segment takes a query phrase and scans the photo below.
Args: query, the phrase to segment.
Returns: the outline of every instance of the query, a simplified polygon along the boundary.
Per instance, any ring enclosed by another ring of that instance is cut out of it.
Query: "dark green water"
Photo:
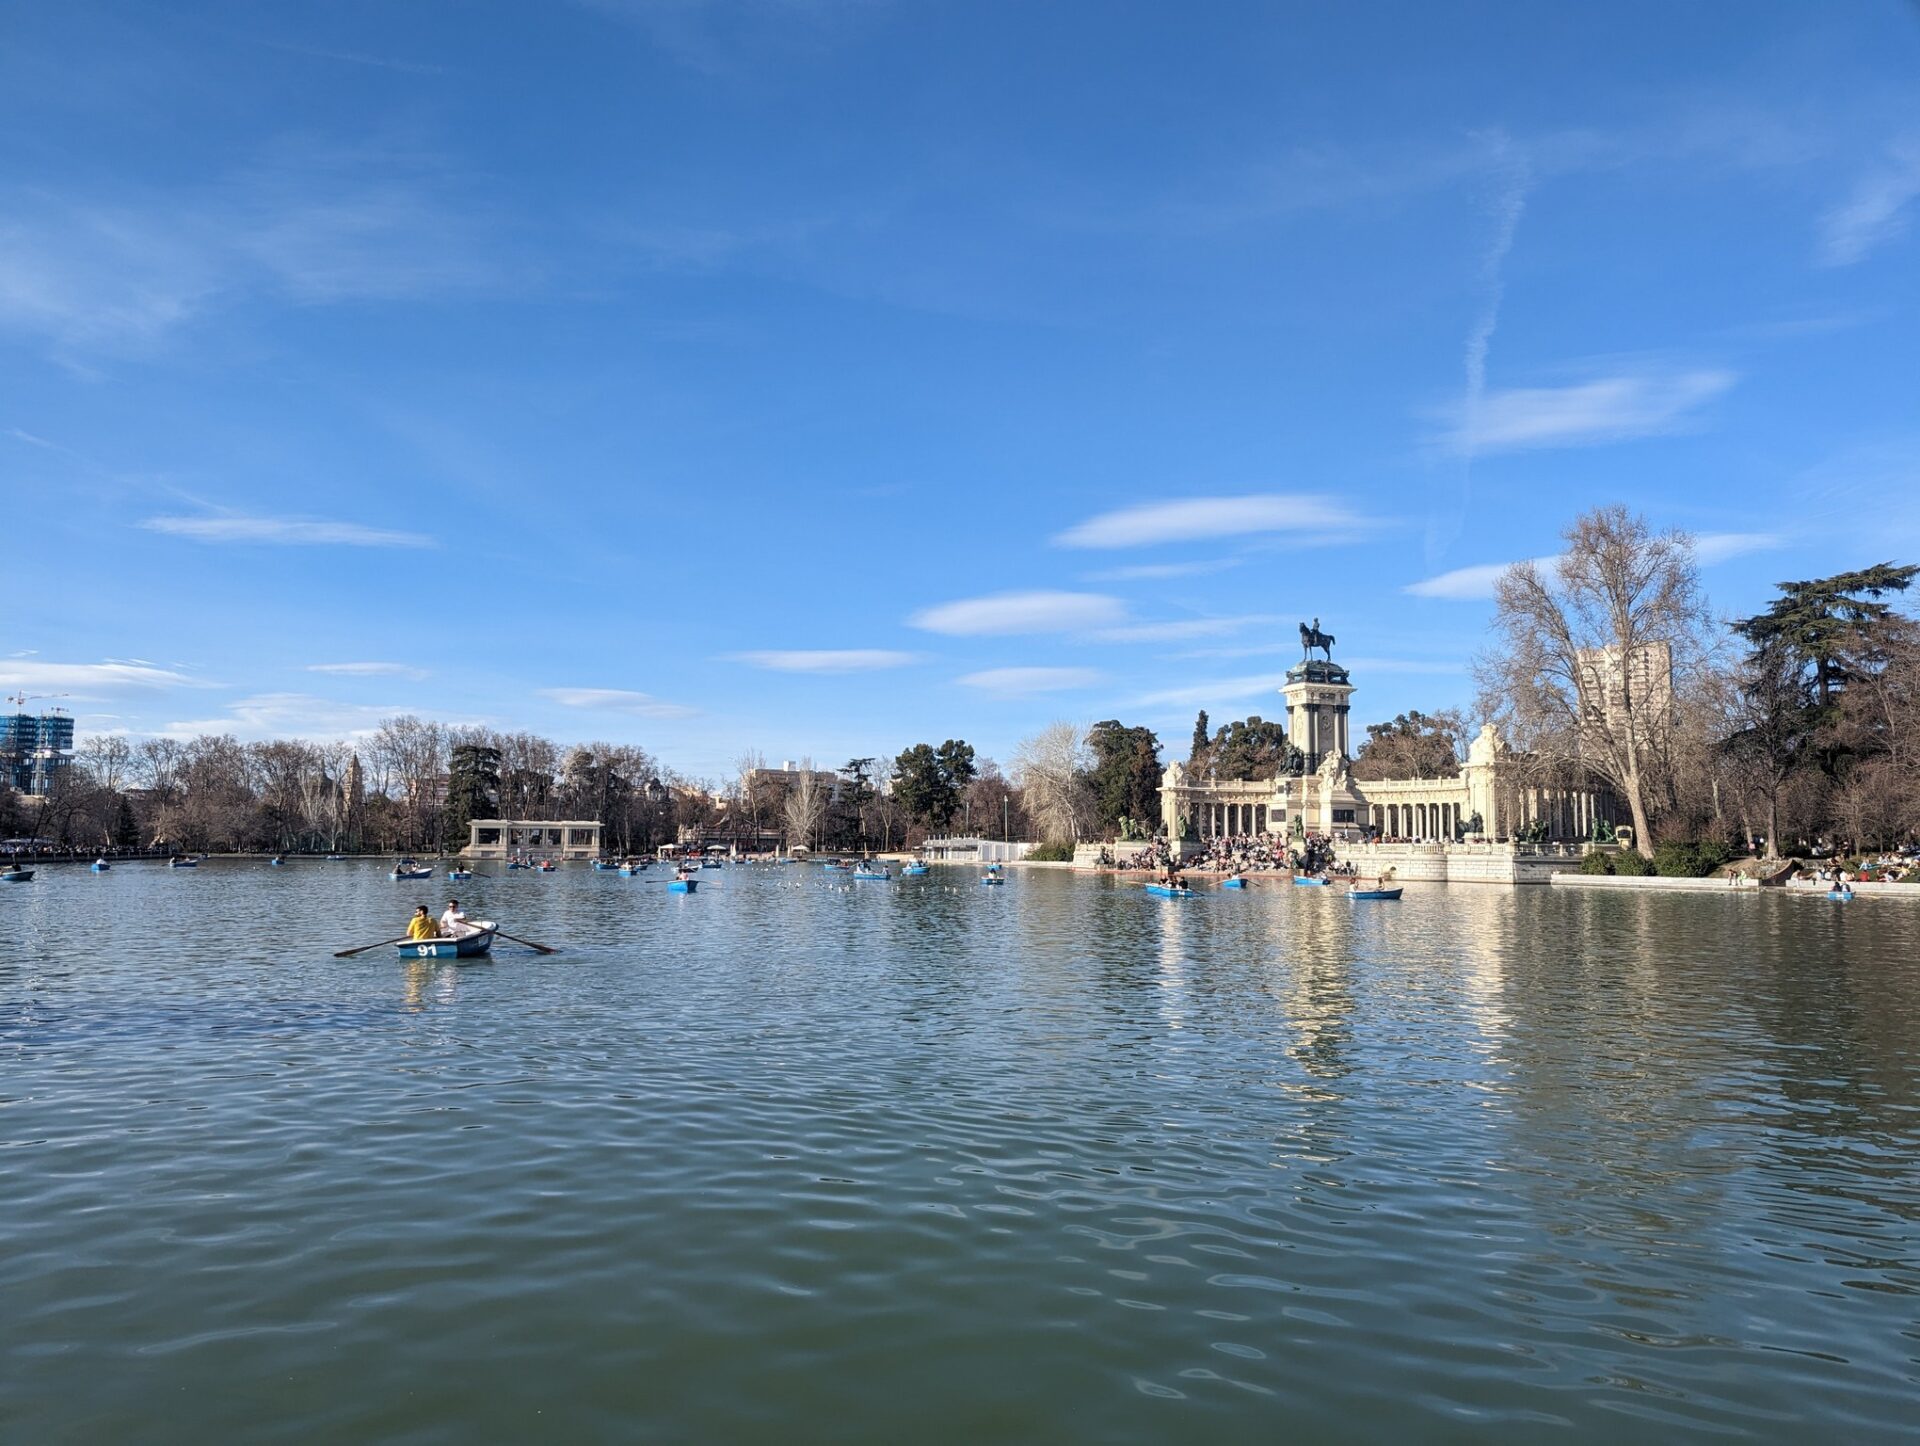
[[[395,933],[412,903],[445,897],[358,864],[210,865],[197,871],[45,869],[31,886],[0,886],[0,1437],[8,1441],[1515,1441],[1910,1440],[1920,1398],[1920,903],[1413,886],[1400,906],[1356,906],[1329,891],[1266,889],[1165,902],[1113,884],[1036,871],[989,891],[963,873],[835,888],[813,867],[708,872],[696,897],[586,871],[476,879],[460,893],[517,933],[566,946],[553,960],[506,948],[478,965],[401,964],[388,949],[337,962],[329,950]]]

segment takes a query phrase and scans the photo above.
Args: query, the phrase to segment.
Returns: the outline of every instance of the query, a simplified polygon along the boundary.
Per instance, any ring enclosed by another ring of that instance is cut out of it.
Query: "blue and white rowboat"
[[[472,932],[453,938],[437,938],[403,942],[396,946],[399,957],[411,959],[443,959],[479,957],[487,954],[497,933],[497,924],[490,921],[476,921]]]
[[[1151,883],[1144,885],[1146,892],[1156,896],[1168,898],[1188,898],[1193,896],[1194,891],[1190,888],[1179,888],[1162,884]]]
[[[691,894],[697,891],[699,880],[692,878],[676,878],[668,883],[668,891]]]

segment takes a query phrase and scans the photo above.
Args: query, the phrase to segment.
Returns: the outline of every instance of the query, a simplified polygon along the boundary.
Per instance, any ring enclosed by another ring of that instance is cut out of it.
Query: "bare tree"
[[[1077,842],[1089,813],[1091,800],[1085,777],[1094,760],[1084,730],[1074,723],[1063,721],[1051,724],[1020,744],[1014,759],[1014,778],[1021,789],[1027,814],[1047,842]]]
[[[1653,533],[1645,520],[1616,505],[1584,513],[1566,529],[1564,554],[1550,563],[1522,562],[1505,569],[1496,584],[1495,644],[1475,665],[1485,711],[1505,724],[1519,747],[1585,767],[1606,778],[1629,805],[1638,851],[1652,855],[1649,798],[1673,720],[1675,671],[1691,667],[1700,656],[1708,623],[1690,538],[1682,532]]]
[[[789,850],[797,843],[811,848],[826,807],[827,794],[814,768],[812,758],[801,759],[797,777],[792,780],[788,789],[783,812]]]

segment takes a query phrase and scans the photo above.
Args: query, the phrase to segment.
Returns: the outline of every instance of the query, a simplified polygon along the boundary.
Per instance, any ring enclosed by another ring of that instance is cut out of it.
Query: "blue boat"
[[[591,861],[591,869],[598,872],[613,871],[616,866],[610,862],[597,859]]]
[[[410,959],[442,959],[479,957],[487,954],[497,933],[497,925],[490,921],[475,921],[473,932],[454,938],[435,938],[402,942],[396,946],[399,957]]]
[[[644,872],[647,866],[643,864],[637,865],[624,865],[619,867],[617,871],[619,876],[625,878],[635,877]]]
[[[269,867],[281,867],[285,864],[283,858],[276,856],[269,860]]]
[[[344,857],[336,854],[329,854],[327,857],[327,861],[344,861]]]
[[[4,870],[0,870],[0,882],[30,882],[34,876],[34,870],[16,867],[12,867]]]
[[[1829,900],[1841,902],[1849,902],[1855,897],[1851,891],[1843,892],[1831,889],[1826,896]]]
[[[412,867],[401,865],[391,871],[389,876],[391,880],[396,881],[413,880],[431,878],[433,871],[429,866],[416,866]]]
[[[97,859],[90,867],[90,871],[96,873],[101,873],[109,871],[112,865],[103,859]]]
[[[170,858],[167,865],[171,868],[193,868],[198,866],[198,859],[180,857]]]
[[[1399,901],[1404,890],[1400,887],[1369,889],[1350,888],[1347,892],[1347,898],[1359,901]]]
[[[982,886],[1003,886],[1006,881],[1003,877],[996,875],[988,875],[983,877],[979,880]]]
[[[1149,883],[1144,886],[1146,892],[1156,896],[1170,898],[1187,898],[1193,896],[1194,891],[1189,888],[1183,888],[1154,883]]]
[[[668,891],[691,894],[697,891],[699,880],[692,878],[676,878],[668,883]]]
[[[1328,886],[1330,881],[1326,878],[1317,876],[1295,875],[1292,882],[1297,886],[1305,886],[1324,887]]]
[[[876,871],[856,869],[853,874],[853,878],[858,881],[892,881],[892,874],[884,869]]]
[[[1221,888],[1226,889],[1246,889],[1246,882],[1243,878],[1231,877],[1222,881]]]
[[[924,863],[915,862],[904,866],[901,871],[902,877],[921,876],[929,874],[929,866]]]
[[[461,882],[469,880],[473,877],[471,870],[459,869],[455,869],[447,871],[447,878],[452,881]]]
[[[721,869],[724,865],[724,861],[720,859],[708,858],[701,861],[699,866],[703,869]]]

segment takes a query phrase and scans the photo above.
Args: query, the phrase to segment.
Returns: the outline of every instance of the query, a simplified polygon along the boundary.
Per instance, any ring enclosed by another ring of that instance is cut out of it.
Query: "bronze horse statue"
[[[1331,648],[1336,640],[1332,634],[1321,631],[1317,616],[1310,627],[1306,622],[1299,625],[1299,631],[1303,649],[1303,656],[1310,660],[1312,651],[1317,648],[1325,652],[1327,661],[1331,663]]]

